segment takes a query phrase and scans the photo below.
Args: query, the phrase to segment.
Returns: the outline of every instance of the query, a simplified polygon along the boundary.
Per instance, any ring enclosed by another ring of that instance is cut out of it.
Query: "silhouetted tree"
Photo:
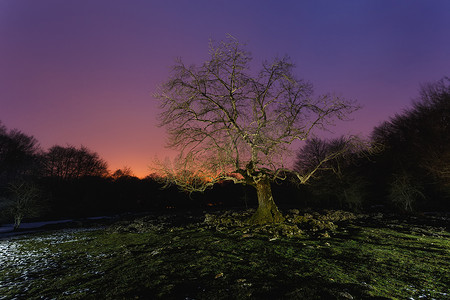
[[[133,177],[134,175],[134,174],[131,168],[127,166],[124,167],[120,169],[118,169],[111,174],[111,179],[112,177],[115,181],[116,180],[120,178],[127,177]]]
[[[16,129],[9,130],[0,123],[0,214],[8,218],[14,218],[15,226],[16,230],[24,217],[32,217],[36,216],[41,212],[40,197],[39,189],[35,183],[39,177],[41,169],[41,160],[42,154],[38,142],[34,137],[27,135]]]
[[[419,98],[413,104],[412,108],[396,115],[390,120],[375,128],[372,135],[373,140],[384,145],[386,149],[381,156],[377,158],[379,176],[386,178],[390,182],[385,182],[386,194],[392,202],[397,204],[405,209],[410,210],[421,200],[423,206],[439,200],[441,207],[446,202],[448,207],[448,199],[450,195],[450,177],[449,173],[450,157],[450,79],[446,77],[440,81],[422,86]]]
[[[447,77],[435,83],[430,83],[423,86],[421,90],[420,97],[421,101],[417,101],[413,107],[415,118],[419,119],[427,129],[421,134],[431,143],[424,150],[425,156],[421,166],[422,166],[446,185],[450,187],[450,78]]]
[[[314,138],[307,140],[305,144],[298,152],[294,167],[296,171],[302,174],[306,174],[316,169],[312,180],[308,183],[312,190],[312,194],[327,201],[332,198],[337,203],[331,203],[331,205],[338,205],[341,207],[345,204],[348,208],[355,209],[359,209],[363,200],[366,181],[362,175],[358,171],[357,165],[377,148],[356,137],[341,137],[329,140]]]
[[[416,183],[414,178],[406,172],[402,170],[402,173],[394,173],[391,178],[391,182],[389,186],[389,192],[388,199],[393,203],[397,205],[406,211],[413,211],[413,204],[416,200],[422,198],[426,198],[422,192],[422,187]]]
[[[330,140],[325,140],[314,137],[314,138],[306,140],[305,144],[297,154],[297,158],[295,164],[295,169],[299,172],[307,174],[308,173],[315,169],[322,170],[328,170],[338,173],[344,157],[349,155],[353,151],[355,138],[353,139],[342,137]]]
[[[64,147],[56,145],[51,147],[45,155],[45,172],[47,176],[54,177],[66,180],[79,178],[87,176],[97,176],[101,177],[108,175],[108,164],[95,152],[90,151],[87,147],[81,146],[79,149],[73,146]]]
[[[30,177],[35,175],[39,171],[40,153],[41,151],[37,140],[33,137],[27,135],[16,129],[8,131],[0,122],[0,188],[3,187],[12,182],[24,179],[24,177]]]
[[[270,182],[277,179],[285,179],[287,170],[283,165],[283,156],[295,140],[306,140],[314,128],[323,129],[330,125],[335,118],[342,119],[358,108],[354,103],[331,95],[314,97],[312,85],[295,77],[293,71],[294,66],[287,57],[263,62],[261,70],[257,75],[249,72],[251,56],[235,38],[229,36],[228,40],[215,45],[211,42],[210,49],[211,58],[200,67],[186,66],[180,59],[174,67],[172,75],[156,95],[161,101],[160,125],[166,127],[170,136],[169,146],[182,151],[174,167],[164,169],[168,176],[164,177],[188,190],[203,190],[223,180],[230,180],[251,185],[256,188],[259,206],[249,222],[256,223],[280,222],[284,219],[273,200]],[[312,174],[297,174],[298,181],[305,183]],[[192,174],[187,176],[186,169]]]
[[[39,201],[40,199],[40,190],[36,185],[29,182],[23,182],[17,183],[11,183],[8,188],[9,192],[8,196],[0,200],[0,210],[2,214],[14,219],[14,230],[18,229],[23,219],[27,217],[35,217],[39,216],[43,209],[43,207]]]

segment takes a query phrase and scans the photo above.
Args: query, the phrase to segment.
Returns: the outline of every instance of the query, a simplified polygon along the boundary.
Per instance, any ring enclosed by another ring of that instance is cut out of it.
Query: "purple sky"
[[[155,155],[162,159],[173,154],[165,148],[166,130],[156,127],[157,103],[151,96],[159,84],[166,80],[176,57],[180,57],[187,63],[199,64],[208,59],[208,39],[222,40],[229,33],[247,44],[256,62],[276,56],[289,55],[296,64],[298,77],[312,81],[318,93],[332,92],[358,101],[364,108],[353,116],[354,120],[336,128],[336,134],[369,134],[373,127],[409,106],[411,99],[416,97],[420,84],[450,76],[450,0],[344,1],[265,1],[259,0],[191,1],[39,0],[0,0],[0,120],[9,128],[16,128],[36,137],[44,150],[55,144],[78,146],[82,144],[99,153],[109,163],[111,171],[127,165],[139,176],[147,175]]]

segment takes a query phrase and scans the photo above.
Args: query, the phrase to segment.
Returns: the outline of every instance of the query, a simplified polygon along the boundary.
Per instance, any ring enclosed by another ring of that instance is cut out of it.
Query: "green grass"
[[[9,241],[2,241],[10,255],[0,254],[0,299],[20,298],[36,299],[202,299],[349,299],[350,294],[355,299],[385,298],[402,299],[450,299],[449,289],[450,277],[450,235],[448,231],[434,227],[384,222],[373,223],[369,221],[343,222],[329,238],[315,236],[274,238],[267,234],[246,235],[235,228],[217,231],[201,224],[192,226],[168,228],[141,233],[118,233],[105,230],[85,231],[63,235],[56,233],[44,233]]]

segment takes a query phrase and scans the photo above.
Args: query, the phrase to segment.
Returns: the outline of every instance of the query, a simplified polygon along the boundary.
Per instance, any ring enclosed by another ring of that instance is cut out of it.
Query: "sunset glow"
[[[2,0],[0,4],[0,119],[7,128],[16,128],[35,137],[45,150],[54,145],[83,145],[96,152],[108,162],[111,171],[127,166],[140,178],[150,174],[154,158],[174,157],[176,152],[165,148],[167,136],[164,129],[157,127],[158,104],[152,96],[159,85],[167,79],[176,58],[181,57],[186,64],[200,64],[208,58],[208,39],[221,40],[229,33],[246,43],[254,58],[253,62],[257,67],[262,60],[288,54],[296,64],[297,77],[312,81],[318,93],[332,92],[357,101],[364,107],[353,116],[353,121],[344,123],[333,129],[336,134],[370,134],[373,127],[409,106],[413,98],[417,97],[418,87],[423,83],[440,79],[450,71],[450,1],[289,1],[285,2],[261,1],[110,1]]]

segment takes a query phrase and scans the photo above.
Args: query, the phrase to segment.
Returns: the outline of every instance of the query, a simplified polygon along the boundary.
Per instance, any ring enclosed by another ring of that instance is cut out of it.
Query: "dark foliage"
[[[60,179],[66,180],[85,177],[88,176],[106,176],[108,173],[108,167],[106,161],[100,158],[98,154],[81,145],[79,149],[73,146],[62,147],[62,146],[55,145],[48,150],[44,157],[45,175],[51,177],[56,177]]]
[[[333,208],[343,208],[353,210],[358,210],[362,209],[365,201],[367,180],[362,167],[367,162],[368,150],[357,146],[356,144],[350,142],[350,138],[340,137],[329,140],[323,140],[315,138],[306,141],[305,145],[298,153],[295,168],[298,172],[307,172],[312,169],[317,168],[315,175],[310,181],[306,188],[309,192],[310,206]]]
[[[424,85],[421,89],[419,99],[414,102],[412,108],[396,115],[390,120],[375,128],[372,135],[374,142],[384,145],[384,150],[376,159],[376,172],[372,175],[376,183],[379,196],[388,199],[393,203],[406,210],[411,209],[425,210],[436,209],[449,209],[450,183],[450,78],[445,78],[435,83]]]
[[[5,126],[4,127],[0,120],[0,187],[4,187],[9,183],[29,177],[36,176],[39,169],[39,164],[40,150],[38,142],[33,136],[29,136],[16,129],[8,131]]]
[[[41,169],[41,152],[37,140],[33,137],[27,135],[16,129],[8,131],[0,122],[0,219],[8,219],[13,220],[17,229],[23,218],[31,216],[39,216],[42,210],[40,192],[34,181],[39,177]]]

